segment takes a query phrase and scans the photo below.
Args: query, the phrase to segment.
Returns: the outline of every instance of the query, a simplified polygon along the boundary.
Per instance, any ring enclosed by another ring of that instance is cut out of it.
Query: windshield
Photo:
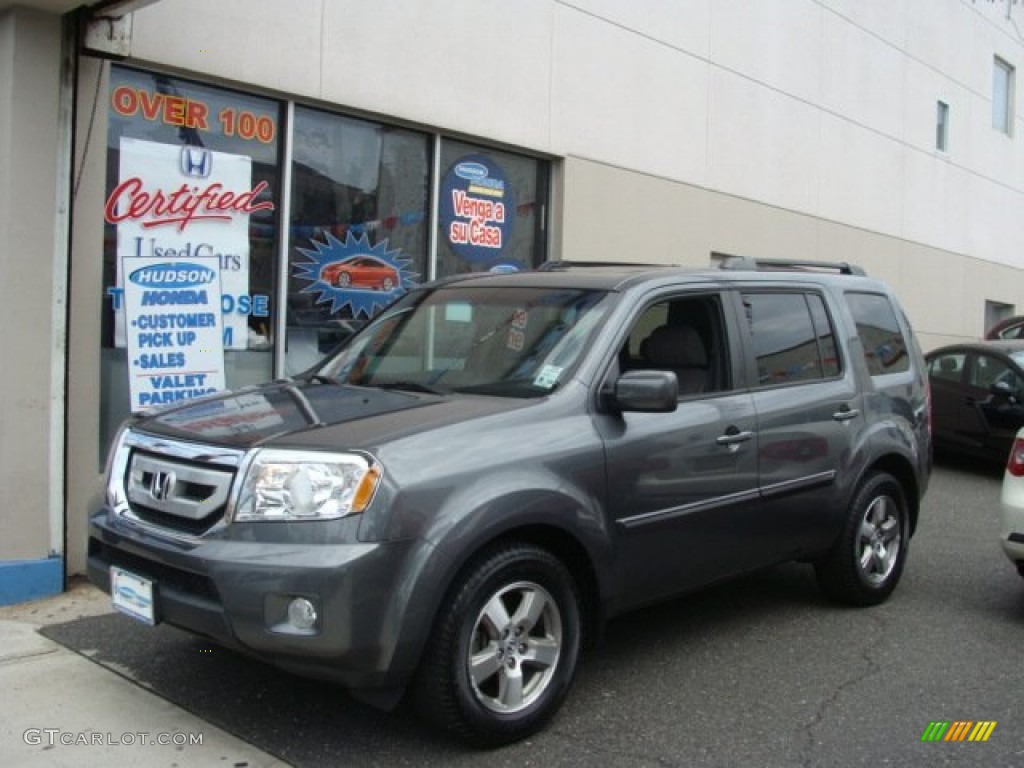
[[[456,284],[427,292],[414,292],[392,306],[314,373],[314,378],[323,378],[342,383],[445,393],[452,392],[477,393],[513,397],[538,397],[549,393],[567,380],[605,312],[604,292],[574,289],[503,287],[464,287]]]

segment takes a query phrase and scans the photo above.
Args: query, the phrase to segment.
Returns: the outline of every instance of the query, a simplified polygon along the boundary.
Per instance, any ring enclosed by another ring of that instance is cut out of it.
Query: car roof
[[[780,265],[760,269],[752,260],[744,260],[736,266],[723,268],[634,263],[549,261],[539,269],[505,273],[470,273],[437,280],[434,285],[450,284],[519,287],[535,286],[620,291],[642,284],[719,283],[750,281],[817,284],[852,281],[851,285],[881,287],[882,283],[863,276],[863,271],[846,264],[824,265],[818,262],[771,262]]]
[[[1008,328],[1024,323],[1024,315],[1016,315],[1004,319],[997,322],[987,329],[986,334],[986,339]]]
[[[1024,351],[1024,339],[1011,339],[1007,340],[987,340],[967,341],[943,346],[932,350],[924,356],[929,359],[938,355],[953,352],[962,351],[991,352],[1005,354],[1011,354]]]

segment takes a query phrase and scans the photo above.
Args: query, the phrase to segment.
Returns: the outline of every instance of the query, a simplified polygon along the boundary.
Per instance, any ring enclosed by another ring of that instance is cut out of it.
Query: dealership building
[[[8,329],[0,345],[5,372],[0,419],[0,605],[57,593],[85,567],[88,513],[101,493],[106,452],[121,421],[133,411],[304,371],[394,297],[427,280],[470,271],[525,269],[553,260],[626,261],[706,266],[728,255],[852,262],[895,286],[925,349],[981,335],[989,323],[1024,311],[1024,129],[1017,103],[1016,68],[1024,63],[1024,7],[1015,0],[515,0],[216,0],[129,0],[84,6],[62,0],[0,2],[0,292]]]

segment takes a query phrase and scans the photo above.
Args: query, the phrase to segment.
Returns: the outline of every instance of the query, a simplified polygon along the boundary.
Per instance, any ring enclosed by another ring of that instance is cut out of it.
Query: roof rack
[[[730,256],[721,262],[720,269],[727,270],[738,270],[761,271],[776,269],[783,270],[831,271],[841,274],[863,276],[867,274],[860,266],[844,262],[831,262],[807,260],[768,258],[755,258],[743,256]]]
[[[634,262],[610,261],[587,261],[556,260],[545,262],[535,269],[538,271],[558,271],[573,268],[629,267],[660,268],[674,267],[678,265],[660,263],[662,264]]]

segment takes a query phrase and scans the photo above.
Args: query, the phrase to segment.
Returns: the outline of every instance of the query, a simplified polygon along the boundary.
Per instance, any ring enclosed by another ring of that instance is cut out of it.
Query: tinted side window
[[[888,298],[884,295],[863,293],[846,293],[846,300],[854,318],[862,345],[868,369],[871,375],[877,375],[900,372],[909,370],[909,358],[907,354],[907,344],[899,325],[893,308]]]
[[[837,375],[839,368],[833,331],[820,297],[814,294],[794,293],[745,293],[743,298],[757,365],[758,384],[768,386],[820,379]]]
[[[820,349],[824,377],[839,376],[840,366],[835,336],[823,300],[820,296],[812,294],[806,295]]]
[[[961,378],[966,356],[966,354],[961,352],[951,353],[938,356],[932,359],[929,364],[929,376],[934,379],[944,380],[958,383]]]
[[[1000,359],[987,355],[977,355],[969,371],[968,381],[969,385],[982,389],[988,389],[997,383],[1003,383],[1009,386],[1012,392],[1016,393],[1020,391],[1021,385],[1019,378],[1010,366]]]

